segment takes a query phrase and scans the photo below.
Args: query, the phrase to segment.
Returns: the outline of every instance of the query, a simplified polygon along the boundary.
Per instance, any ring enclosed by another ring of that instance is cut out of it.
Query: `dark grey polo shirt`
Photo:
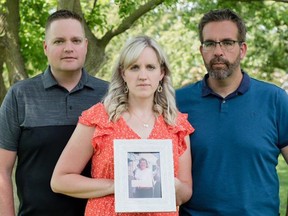
[[[87,109],[101,100],[107,91],[108,83],[89,75],[83,70],[81,79],[76,87],[70,92],[58,85],[49,68],[45,72],[32,78],[18,82],[10,88],[4,100],[0,109],[0,148],[13,151],[17,151],[18,161],[16,172],[16,177],[17,191],[20,202],[19,215],[40,216],[48,215],[59,216],[68,215],[70,216],[83,215],[84,208],[86,200],[77,199],[58,194],[53,193],[50,188],[50,181],[53,170],[58,159],[62,151],[75,128],[78,118],[83,110]]]

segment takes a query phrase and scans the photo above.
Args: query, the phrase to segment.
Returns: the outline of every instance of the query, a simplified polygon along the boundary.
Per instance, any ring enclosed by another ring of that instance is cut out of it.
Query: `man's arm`
[[[13,189],[12,177],[12,173],[16,158],[16,152],[3,149],[0,149],[0,215],[11,216],[15,216],[14,204]]]
[[[283,157],[285,160],[288,166],[288,146],[285,147],[281,149],[281,154],[282,152]]]

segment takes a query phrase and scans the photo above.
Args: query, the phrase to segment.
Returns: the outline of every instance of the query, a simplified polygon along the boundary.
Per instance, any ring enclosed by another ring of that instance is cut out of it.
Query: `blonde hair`
[[[107,112],[109,116],[109,121],[117,121],[120,117],[122,113],[128,110],[128,95],[125,91],[126,84],[122,76],[122,72],[128,68],[137,61],[142,52],[146,47],[150,47],[155,51],[159,61],[161,68],[164,73],[164,77],[160,83],[163,89],[161,92],[156,91],[154,95],[154,101],[153,110],[156,115],[163,115],[164,119],[167,124],[174,125],[176,122],[177,112],[178,112],[175,101],[175,91],[172,85],[171,76],[171,72],[168,60],[164,52],[157,42],[151,38],[147,36],[137,36],[127,41],[121,51],[117,61],[115,63],[107,95],[104,100],[104,105]]]

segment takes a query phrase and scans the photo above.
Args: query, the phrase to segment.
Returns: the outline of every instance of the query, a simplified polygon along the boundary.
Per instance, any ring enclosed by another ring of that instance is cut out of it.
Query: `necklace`
[[[129,111],[141,122],[143,127],[145,128],[149,128],[150,126],[149,127],[149,122],[150,122],[153,117],[154,119],[154,115],[150,115],[152,116],[147,120],[149,121],[144,122],[136,113],[131,110]]]

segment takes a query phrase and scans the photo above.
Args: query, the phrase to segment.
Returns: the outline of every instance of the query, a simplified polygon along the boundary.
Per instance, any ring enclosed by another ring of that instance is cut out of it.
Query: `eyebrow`
[[[228,38],[224,38],[218,41],[232,40],[238,40],[236,39]],[[208,40],[203,40],[203,42],[206,41],[212,41],[210,42],[214,41],[212,42],[217,42],[217,41],[210,39],[206,39]]]

